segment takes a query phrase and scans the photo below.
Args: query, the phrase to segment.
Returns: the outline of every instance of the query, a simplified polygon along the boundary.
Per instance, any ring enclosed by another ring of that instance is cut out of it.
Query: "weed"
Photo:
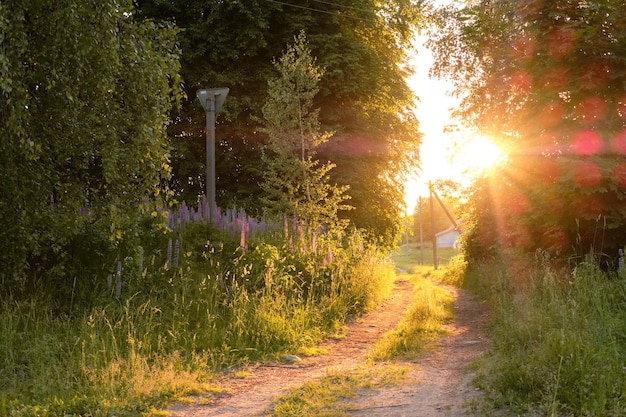
[[[382,364],[377,366],[357,369],[349,372],[330,372],[323,378],[303,385],[277,400],[270,411],[265,416],[282,417],[309,416],[333,416],[337,417],[348,416],[354,407],[352,401],[358,397],[360,391],[366,389],[375,389],[380,387],[397,385],[407,381],[407,368],[389,364]]]

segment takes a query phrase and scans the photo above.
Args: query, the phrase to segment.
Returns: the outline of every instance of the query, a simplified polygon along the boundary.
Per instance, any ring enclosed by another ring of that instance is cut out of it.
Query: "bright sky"
[[[405,200],[407,207],[407,213],[412,213],[420,196],[428,196],[428,182],[440,179],[449,179],[462,183],[468,170],[486,169],[494,163],[498,156],[497,149],[485,138],[477,137],[467,132],[444,133],[444,127],[454,123],[450,116],[451,109],[457,106],[458,101],[450,95],[452,87],[447,81],[429,77],[428,73],[433,63],[432,52],[422,45],[427,38],[419,38],[416,42],[418,52],[413,62],[416,71],[414,76],[408,80],[409,85],[420,100],[417,104],[416,116],[420,122],[420,130],[424,134],[422,145],[420,149],[422,168],[418,175],[405,184],[406,189]],[[463,143],[462,151],[453,154],[451,150],[455,142]]]
[[[420,100],[417,104],[416,116],[420,122],[420,130],[424,135],[420,152],[422,160],[422,169],[419,174],[420,178],[414,178],[406,184],[407,192],[405,198],[409,213],[413,212],[418,196],[428,196],[427,184],[429,180],[457,177],[460,173],[452,173],[456,168],[450,163],[447,157],[447,151],[453,140],[450,134],[444,133],[444,127],[452,122],[449,115],[451,109],[456,105],[456,101],[447,94],[451,88],[446,81],[428,77],[428,72],[433,62],[432,52],[422,45],[425,39],[421,37],[416,43],[418,47],[418,53],[413,62],[416,72],[408,81],[409,85]]]

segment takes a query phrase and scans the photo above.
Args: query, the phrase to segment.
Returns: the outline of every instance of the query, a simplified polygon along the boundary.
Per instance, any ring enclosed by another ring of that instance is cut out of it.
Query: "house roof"
[[[436,238],[437,237],[444,234],[456,231],[456,232],[461,233],[461,225],[462,221],[457,221],[457,227],[456,227],[453,225],[452,225],[446,229],[435,234]]]

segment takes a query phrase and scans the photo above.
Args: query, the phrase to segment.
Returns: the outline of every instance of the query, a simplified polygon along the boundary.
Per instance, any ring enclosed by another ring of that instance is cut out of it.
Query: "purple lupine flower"
[[[253,218],[248,218],[248,238],[251,236],[256,236],[258,233],[258,223],[257,219]]]
[[[201,204],[202,210],[201,208],[202,219],[206,219],[208,220],[210,216],[209,205],[206,195],[202,196]]]
[[[245,226],[242,225],[241,229],[240,238],[240,247],[243,249],[245,249],[246,245],[246,237]]]
[[[169,230],[174,230],[176,225],[175,218],[175,216],[167,209],[165,209],[164,212],[167,213],[168,223],[168,227],[171,229]]]
[[[79,215],[83,216],[88,214],[88,208],[86,204],[84,204],[84,205],[80,207],[78,211],[78,215]]]
[[[171,238],[169,238],[167,248],[167,252],[166,265],[168,268],[171,264],[172,258],[172,247],[173,243]]]
[[[216,227],[220,230],[224,231],[227,227],[227,220],[226,216],[222,214],[218,208],[217,212],[216,213]]]
[[[180,219],[181,231],[184,231],[185,229],[186,224],[189,219],[189,210],[185,202],[186,201],[183,201],[179,209],[180,215]]]

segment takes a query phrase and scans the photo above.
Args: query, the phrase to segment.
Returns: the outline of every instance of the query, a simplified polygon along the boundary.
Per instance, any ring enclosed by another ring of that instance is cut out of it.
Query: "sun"
[[[458,159],[458,163],[470,172],[479,173],[492,169],[505,158],[504,152],[491,140],[482,136],[474,136],[466,143],[460,147],[457,157],[452,159]]]
[[[449,180],[463,187],[470,186],[477,177],[495,168],[507,160],[506,153],[492,140],[484,136],[473,134],[465,131],[465,138],[460,141],[458,137],[447,142],[443,140],[435,141],[428,141],[422,145],[423,160],[418,174],[411,176],[405,183],[405,202],[408,213],[413,213],[417,202],[420,197],[426,198],[429,194],[428,185],[431,181],[444,180]]]

